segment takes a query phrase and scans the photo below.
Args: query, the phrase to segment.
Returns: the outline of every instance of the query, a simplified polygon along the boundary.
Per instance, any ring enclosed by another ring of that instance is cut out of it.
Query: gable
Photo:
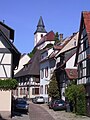
[[[17,65],[18,67],[19,60],[21,55],[19,51],[18,51],[10,40],[6,37],[4,33],[0,30],[0,36],[1,46],[4,48],[0,48],[0,52],[7,53],[11,53],[13,57],[12,65],[13,63],[14,66],[14,70]]]
[[[85,52],[88,47],[90,47],[90,12],[82,12],[81,17],[80,26],[79,33],[78,42],[76,56],[75,65],[76,65],[78,61],[79,63],[79,60],[83,59],[83,55],[84,54],[79,55],[79,53],[84,52]],[[90,54],[88,51],[87,54]],[[87,56],[85,55],[84,55],[85,58]]]
[[[0,52],[10,52],[9,48],[10,48],[9,44],[8,44],[5,39],[1,34],[0,39]]]
[[[61,49],[60,53],[62,53],[77,46],[78,36],[79,33],[77,32],[75,36],[73,36],[69,42]]]
[[[74,54],[66,63],[66,68],[74,68],[74,66],[76,54]]]
[[[0,20],[0,30],[2,30],[5,35],[8,39],[14,40],[14,30],[2,22]]]

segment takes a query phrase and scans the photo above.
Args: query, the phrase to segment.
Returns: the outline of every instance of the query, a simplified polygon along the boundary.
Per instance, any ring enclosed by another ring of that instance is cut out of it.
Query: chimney
[[[60,34],[59,36],[60,38],[61,43],[63,39],[63,34]]]
[[[74,32],[73,35],[74,36],[78,33],[76,32]]]
[[[3,23],[5,23],[5,20],[3,20]]]

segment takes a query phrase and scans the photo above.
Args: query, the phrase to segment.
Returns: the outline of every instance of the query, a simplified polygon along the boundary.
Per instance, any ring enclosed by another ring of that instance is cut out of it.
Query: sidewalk
[[[51,109],[49,109],[47,104],[43,104],[39,105],[42,107],[47,111],[48,111],[51,116],[56,120],[90,120],[90,117],[84,116],[80,116],[70,112],[62,111],[54,111]]]

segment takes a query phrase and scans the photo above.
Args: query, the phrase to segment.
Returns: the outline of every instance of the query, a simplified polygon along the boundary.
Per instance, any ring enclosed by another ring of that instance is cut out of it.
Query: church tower
[[[45,35],[46,35],[47,31],[45,29],[44,23],[42,17],[40,15],[40,18],[38,22],[37,28],[34,34],[34,46],[36,46],[40,39]]]

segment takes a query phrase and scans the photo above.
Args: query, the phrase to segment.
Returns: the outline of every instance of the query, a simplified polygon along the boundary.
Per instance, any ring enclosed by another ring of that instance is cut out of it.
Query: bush
[[[0,80],[0,90],[11,90],[16,88],[18,84],[17,80],[15,79],[8,79],[4,80]]]
[[[76,108],[77,111],[76,112],[77,114],[84,115],[86,114],[86,102],[85,93],[85,89],[83,85],[78,85],[77,88],[77,95]]]
[[[70,84],[72,85],[68,86],[65,92],[65,96],[67,97],[69,101],[73,101],[74,107],[74,112],[76,112],[76,114],[83,115],[87,114],[86,113],[86,103],[85,94],[85,90],[84,85],[78,85]]]

